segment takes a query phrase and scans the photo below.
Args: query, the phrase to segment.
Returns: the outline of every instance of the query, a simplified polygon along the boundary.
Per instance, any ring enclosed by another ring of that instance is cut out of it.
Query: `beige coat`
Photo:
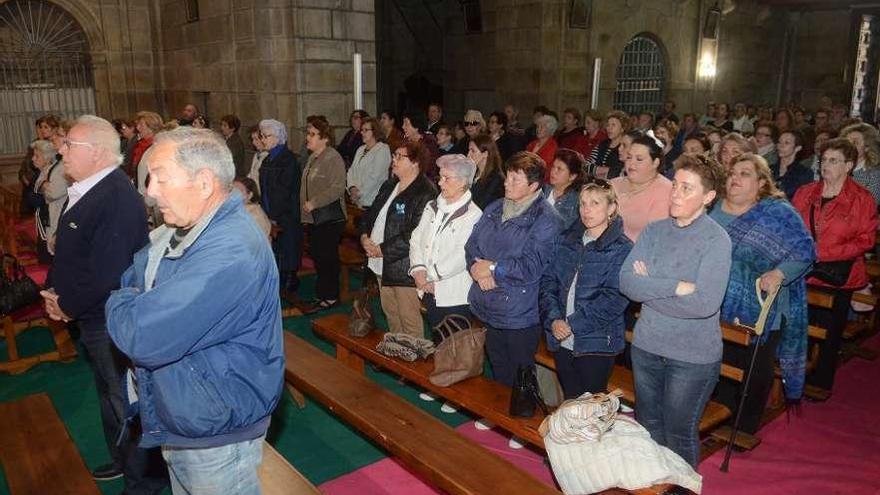
[[[307,212],[304,207],[305,202],[310,200],[316,209],[328,205],[334,201],[339,201],[345,213],[344,197],[346,182],[346,172],[344,160],[334,148],[328,146],[319,156],[312,154],[303,170],[300,193],[301,219],[302,223],[314,223],[311,213]]]

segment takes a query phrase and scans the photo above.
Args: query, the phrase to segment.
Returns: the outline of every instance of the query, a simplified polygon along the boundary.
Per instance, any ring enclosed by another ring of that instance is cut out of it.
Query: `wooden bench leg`
[[[305,399],[303,394],[292,385],[289,383],[285,382],[286,387],[288,392],[296,405],[299,409],[303,409],[305,406]]]
[[[341,345],[337,345],[336,350],[336,360],[353,370],[359,373],[364,373],[364,359],[353,353]]]
[[[343,264],[340,268],[340,275],[341,279],[340,288],[340,298],[343,302],[350,300],[350,267]]]
[[[53,337],[59,357],[59,361],[65,363],[73,361],[77,356],[78,354],[65,324],[62,322],[51,320],[48,324],[49,328],[52,333]]]
[[[3,318],[3,329],[7,347],[8,360],[10,363],[18,360],[19,356],[17,348],[16,338],[16,333],[13,322],[11,317],[8,316]]]

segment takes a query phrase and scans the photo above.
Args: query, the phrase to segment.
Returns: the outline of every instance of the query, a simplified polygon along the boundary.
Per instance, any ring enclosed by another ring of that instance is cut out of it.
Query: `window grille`
[[[646,36],[636,36],[628,42],[621,56],[616,72],[616,88],[614,96],[614,109],[621,110],[631,114],[636,114],[643,111],[658,112],[662,109],[665,93],[666,63],[661,49],[657,42]]]
[[[39,0],[12,0],[0,3],[0,123],[0,154],[23,152],[34,137],[34,120],[50,112],[62,118],[73,118],[81,114],[95,112],[94,86],[87,38],[77,21],[67,12],[51,2]]]

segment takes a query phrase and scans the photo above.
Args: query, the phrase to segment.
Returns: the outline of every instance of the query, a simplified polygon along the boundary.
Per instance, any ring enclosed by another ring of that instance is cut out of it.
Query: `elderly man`
[[[157,450],[149,451],[137,448],[134,435],[127,436],[124,442],[116,444],[124,425],[124,400],[121,389],[126,363],[125,358],[112,343],[107,331],[104,306],[112,290],[119,287],[120,276],[131,263],[133,254],[148,242],[146,217],[142,201],[125,172],[117,166],[122,162],[119,139],[113,126],[106,120],[86,114],[79,118],[61,143],[64,171],[74,182],[68,189],[68,200],[62,211],[56,231],[55,260],[47,279],[48,290],[42,292],[47,312],[52,319],[68,321],[75,320],[81,331],[81,340],[94,374],[105,438],[113,463],[94,469],[93,476],[100,480],[114,479],[125,473],[125,493],[158,493],[167,482]]]
[[[136,253],[133,265],[122,275],[122,287],[113,293],[105,306],[112,341],[134,362],[135,372],[129,374],[129,399],[140,413],[143,447],[162,446],[174,495],[259,494],[257,468],[261,460],[263,440],[282,389],[284,364],[277,270],[266,238],[246,211],[240,194],[232,189],[234,166],[230,152],[220,136],[208,130],[181,128],[158,135],[146,158],[152,179],[147,192],[162,213],[166,224],[150,233],[150,245]]]

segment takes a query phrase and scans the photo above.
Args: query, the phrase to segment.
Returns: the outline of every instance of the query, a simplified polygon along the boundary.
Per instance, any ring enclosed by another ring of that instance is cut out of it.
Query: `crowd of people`
[[[165,477],[154,471],[153,447],[160,446],[175,494],[202,483],[230,483],[235,471],[247,481],[237,493],[252,493],[259,456],[254,443],[263,437],[282,384],[279,295],[296,299],[300,291],[299,269],[306,244],[316,270],[315,295],[306,310],[315,314],[339,305],[340,244],[352,205],[367,271],[375,276],[389,330],[424,337],[423,305],[432,328],[451,313],[477,319],[487,328],[486,350],[495,381],[512,386],[520,370],[531,368],[541,338],[553,353],[565,398],[605,391],[612,370],[627,348],[623,332],[635,321],[630,357],[635,382],[636,416],[656,440],[695,466],[699,459],[698,421],[712,395],[735,410],[740,390],[718,378],[722,359],[743,363],[756,345],[761,347],[743,416],[743,430],[757,430],[779,361],[787,400],[800,401],[808,384],[830,390],[853,291],[867,286],[864,256],[874,250],[880,200],[880,132],[825,100],[811,115],[795,105],[775,110],[710,102],[705,115],[677,114],[671,101],[658,114],[564,110],[561,116],[541,105],[525,128],[512,104],[485,117],[471,108],[458,123],[445,123],[442,105],[431,103],[424,115],[384,110],[377,119],[363,110],[352,111],[343,139],[336,141],[331,123],[321,114],[307,117],[302,151],[290,150],[287,128],[280,120],[263,119],[241,139],[239,117],[224,115],[216,133],[195,105],[187,105],[174,122],[148,111],[112,123],[87,115],[71,123],[48,115],[36,121],[36,136],[21,174],[25,203],[36,211],[42,258],[53,265],[44,295],[49,316],[78,323],[95,372],[105,430],[114,463],[96,471],[96,476],[126,475],[127,493],[153,493]],[[780,290],[764,335],[747,350],[724,347],[719,321],[755,323],[761,310],[755,280],[763,291]],[[816,370],[806,374],[807,328],[810,321],[828,329]],[[116,443],[133,403],[139,403],[140,423],[128,442]],[[807,287],[832,294],[832,309],[807,308]],[[194,409],[180,408],[186,393],[200,398]],[[129,398],[117,386],[127,375]],[[248,160],[244,142],[252,144],[253,159]]]

